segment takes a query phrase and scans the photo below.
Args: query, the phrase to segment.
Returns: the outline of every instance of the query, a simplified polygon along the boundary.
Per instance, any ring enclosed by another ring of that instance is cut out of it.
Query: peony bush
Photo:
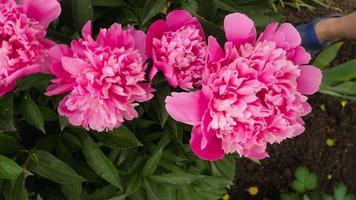
[[[277,24],[277,14],[267,11],[265,3],[250,1],[207,1],[191,0],[187,1],[141,0],[128,1],[90,0],[63,1],[51,0],[0,0],[0,199],[11,200],[35,199],[104,200],[133,199],[219,199],[232,183],[235,173],[235,159],[242,157],[259,160],[268,157],[268,145],[301,135],[305,129],[302,117],[311,112],[307,96],[318,92],[322,77],[320,69],[308,64],[311,58],[301,45],[301,38],[292,24],[287,23]]]

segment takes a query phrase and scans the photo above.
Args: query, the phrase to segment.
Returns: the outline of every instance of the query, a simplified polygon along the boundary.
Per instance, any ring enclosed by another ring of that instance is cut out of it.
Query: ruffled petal
[[[81,59],[77,58],[63,57],[62,60],[62,64],[64,69],[69,73],[73,75],[76,75],[82,73],[82,71],[86,68],[91,67],[88,64]]]

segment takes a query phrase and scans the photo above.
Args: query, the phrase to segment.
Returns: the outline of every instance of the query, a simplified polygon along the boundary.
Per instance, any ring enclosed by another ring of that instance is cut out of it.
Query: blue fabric
[[[297,29],[302,39],[302,46],[312,54],[314,54],[320,50],[330,45],[333,41],[329,41],[321,43],[320,42],[317,37],[316,31],[315,30],[315,26],[320,20],[330,18],[343,16],[339,13],[334,13],[327,16],[321,18],[315,19],[312,21],[306,24],[304,24],[297,26]]]

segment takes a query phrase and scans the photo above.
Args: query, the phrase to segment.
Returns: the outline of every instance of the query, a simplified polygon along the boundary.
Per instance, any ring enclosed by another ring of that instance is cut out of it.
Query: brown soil
[[[356,102],[348,102],[344,108],[340,100],[327,96],[317,94],[310,98],[310,102],[313,107],[313,112],[305,118],[306,126],[306,130],[302,135],[279,144],[271,145],[268,149],[271,157],[261,161],[261,166],[245,158],[237,160],[237,177],[235,183],[230,192],[231,198],[235,200],[256,199],[279,199],[282,191],[290,191],[288,184],[292,181],[294,170],[299,166],[306,166],[318,175],[318,187],[324,192],[330,192],[335,184],[341,182],[345,183],[351,192],[356,195]],[[327,15],[335,10],[318,7],[315,11],[305,10],[300,11],[288,8],[283,10],[289,22],[296,24],[305,23],[317,17]],[[356,41],[346,42],[334,64],[345,62],[356,57]],[[346,13],[356,10],[356,0],[329,0],[329,5],[340,8]],[[246,189],[252,186],[257,186],[259,190],[258,194],[254,196],[249,195]],[[325,144],[327,139],[334,139],[335,145],[331,147]]]

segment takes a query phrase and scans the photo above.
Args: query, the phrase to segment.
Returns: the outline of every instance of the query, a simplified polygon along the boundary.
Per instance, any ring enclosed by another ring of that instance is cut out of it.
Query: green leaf
[[[171,92],[168,86],[156,86],[160,88],[161,89],[157,90],[154,98],[150,103],[149,105],[149,109],[145,112],[147,113],[151,116],[150,117],[156,120],[160,123],[161,127],[163,128],[169,116],[168,113],[165,108],[165,99]]]
[[[146,191],[147,196],[149,200],[158,200],[162,199],[159,197],[161,197],[160,192],[156,187],[153,186],[155,186],[154,183],[149,182],[148,180],[144,179],[144,187]]]
[[[14,161],[2,155],[0,155],[0,179],[8,179],[13,180],[17,179],[20,174],[22,173],[23,169]]]
[[[91,0],[73,0],[72,2],[71,0],[72,6],[72,10],[73,20],[76,27],[78,31],[90,20],[93,19],[94,12],[93,10],[93,6]]]
[[[347,193],[347,189],[346,185],[341,183],[341,184],[336,185],[334,189],[334,195],[333,193],[334,200],[350,200],[348,199],[352,200],[353,199],[352,195],[348,194]]]
[[[310,200],[310,199],[305,193],[303,196],[303,200]]]
[[[234,12],[238,11],[238,7],[235,1],[227,0],[215,0],[215,3],[218,8],[228,12]]]
[[[214,20],[217,12],[217,8],[214,0],[195,0],[197,1],[199,10],[198,11],[199,15],[210,21]]]
[[[330,87],[326,87],[322,89],[326,90],[330,90],[330,91],[338,93],[342,95],[351,95],[356,96],[356,82],[352,81],[347,81],[338,85]]]
[[[122,6],[126,5],[125,1],[121,0],[92,0],[93,7],[94,6],[98,6],[113,7]]]
[[[214,162],[211,162],[212,168],[211,166],[212,172],[212,174],[219,177],[223,177],[227,179],[228,180],[233,180],[235,176],[236,168],[236,162],[233,156],[226,156],[222,159]],[[212,170],[214,169],[215,171]]]
[[[111,132],[105,133],[98,133],[94,134],[95,137],[106,146],[107,146],[113,149],[121,149],[134,148],[142,145],[131,131],[125,126],[123,125],[116,129]]]
[[[234,179],[229,180],[222,178],[211,176],[207,176],[197,181],[192,184],[194,190],[200,197],[200,199],[213,200],[219,199],[225,192],[226,194],[226,188],[228,188],[231,184],[232,186],[232,180]]]
[[[14,121],[13,117],[14,113],[13,109],[14,109],[13,103],[13,99],[12,95],[5,95],[0,98],[0,119],[1,119],[9,125],[9,126],[14,127]]]
[[[54,156],[50,153],[45,151],[39,150],[38,150],[33,153],[37,160],[30,159],[32,160],[29,164],[29,169],[40,176],[48,179],[60,184],[77,184],[82,182],[86,180],[79,175],[71,168],[65,163]]]
[[[79,183],[71,184],[62,184],[61,187],[62,191],[68,200],[80,200],[81,198],[82,189],[82,185],[81,182],[77,182]]]
[[[151,158],[145,163],[143,170],[143,175],[145,176],[149,176],[153,174],[156,170],[160,161],[162,154],[162,148],[160,148],[157,152],[153,154]]]
[[[107,200],[125,200],[126,196],[124,195],[120,195],[122,196],[113,197]]]
[[[307,190],[314,190],[317,186],[317,176],[313,173],[310,172],[307,168],[303,167],[298,167],[295,172],[295,175],[296,179],[292,182],[291,187],[296,191],[300,193],[304,193]]]
[[[23,147],[16,138],[7,134],[1,134],[0,132],[0,154],[4,154],[16,152],[17,151],[23,149]]]
[[[20,79],[17,82],[17,86],[14,92],[18,92],[26,90],[30,88],[35,87],[41,85],[48,85],[50,82],[51,76],[46,74],[36,73],[38,74],[33,74]]]
[[[165,0],[147,0],[144,7],[143,16],[142,25],[149,21],[150,19],[154,17],[161,12],[165,5]]]
[[[109,158],[107,158],[90,136],[89,134],[83,131],[82,130],[79,134],[78,132],[78,138],[80,139],[81,143],[82,151],[86,160],[89,165],[97,174],[110,183],[116,187],[122,190],[120,181],[119,174],[116,168]]]
[[[281,200],[300,200],[300,198],[298,194],[294,193],[285,193],[281,195]]]
[[[325,69],[335,58],[337,55],[343,44],[343,42],[337,42],[327,48],[320,53],[315,60],[314,59],[313,65],[321,69]]]
[[[69,122],[67,118],[62,116],[59,116],[59,123],[61,131],[65,130],[63,129],[66,128],[69,124]]]
[[[206,176],[186,173],[167,173],[169,174],[155,175],[149,176],[149,179],[152,181],[159,183],[163,183],[175,185],[179,185],[190,184],[201,179],[205,177]]]
[[[35,102],[32,99],[28,93],[29,92],[27,92],[22,95],[20,103],[20,111],[22,114],[25,120],[31,125],[42,131],[44,133],[45,133],[44,124],[44,120],[41,112],[39,108]]]
[[[28,200],[28,197],[27,192],[25,186],[26,173],[22,173],[16,180],[12,181],[7,181],[7,182],[4,187],[5,192],[4,196],[5,198],[5,200]]]
[[[138,172],[134,172],[134,173],[129,175],[126,177],[127,181],[127,184],[125,194],[128,196],[136,192],[141,186],[143,181],[142,174]]]
[[[96,189],[94,193],[92,193],[86,197],[86,200],[95,200],[108,199],[112,197],[116,194],[117,194],[118,190],[118,189],[110,185],[108,185],[101,188]]]
[[[349,61],[340,65],[327,69],[323,71],[323,77],[322,84],[326,85],[327,86],[332,86],[338,84],[342,82],[352,80],[350,79],[356,78],[356,59]]]
[[[54,121],[58,121],[58,116],[56,112],[51,109],[47,108],[48,107],[39,106],[39,108],[41,112],[44,119],[44,121],[52,122]]]

